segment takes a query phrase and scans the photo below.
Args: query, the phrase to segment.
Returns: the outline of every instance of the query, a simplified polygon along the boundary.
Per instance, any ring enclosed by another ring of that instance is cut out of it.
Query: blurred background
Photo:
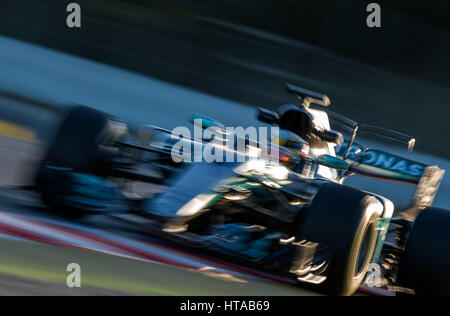
[[[65,26],[67,0],[5,0],[1,2],[0,19],[0,33],[3,35],[133,71],[214,95],[248,104],[273,108],[292,99],[283,92],[282,83],[288,81],[329,94],[336,111],[352,116],[357,120],[381,125],[417,136],[419,150],[430,152],[449,158],[450,152],[442,139],[450,133],[449,115],[450,83],[450,22],[446,17],[450,3],[442,0],[422,1],[404,1],[394,0],[378,2],[381,6],[382,28],[367,28],[366,23],[368,1],[350,0],[248,0],[244,1],[230,0],[77,0],[82,9],[82,29],[70,29]]]

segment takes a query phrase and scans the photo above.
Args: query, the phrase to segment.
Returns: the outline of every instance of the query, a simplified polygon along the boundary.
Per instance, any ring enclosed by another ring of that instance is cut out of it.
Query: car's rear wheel
[[[400,268],[399,277],[400,283],[415,290],[417,294],[426,295],[450,295],[450,211],[433,207],[429,207],[420,213],[413,224],[407,241],[403,258]]]
[[[327,248],[328,269],[324,272],[327,278],[318,288],[332,295],[351,295],[356,291],[363,281],[372,259],[377,240],[377,230],[379,217],[383,210],[383,206],[376,198],[358,190],[344,186],[330,183],[322,186],[310,207],[306,210],[306,214],[300,226],[299,238],[318,243]]]

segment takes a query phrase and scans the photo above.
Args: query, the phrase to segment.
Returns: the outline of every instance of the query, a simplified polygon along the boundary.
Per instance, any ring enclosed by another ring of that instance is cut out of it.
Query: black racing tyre
[[[70,168],[75,172],[86,173],[92,172],[96,165],[97,160],[99,156],[99,145],[101,141],[101,137],[108,125],[108,117],[103,113],[94,109],[82,106],[77,106],[68,110],[65,115],[56,132],[53,140],[48,148],[44,161],[45,163]]]
[[[423,295],[450,295],[450,210],[429,207],[420,213],[413,224],[407,241],[403,258],[399,272],[399,279],[401,284],[415,290],[416,294]]]
[[[327,294],[338,295],[352,295],[359,287],[364,279],[372,259],[377,240],[377,230],[379,217],[382,211],[382,205],[376,198],[356,189],[336,184],[328,183],[322,185],[311,206],[306,209],[306,214],[300,225],[299,237],[306,240],[316,242],[327,247],[329,265],[326,272],[327,280],[317,288]]]
[[[70,172],[95,174],[100,173],[100,168],[107,160],[110,152],[105,145],[111,145],[115,139],[126,131],[126,125],[112,118],[101,112],[94,109],[82,106],[76,106],[67,110],[56,132],[53,140],[49,145],[45,156],[39,167],[37,174],[34,180],[34,184],[36,191],[40,193],[43,202],[52,209],[71,215],[81,213],[78,209],[64,204],[62,197],[70,191],[71,183]]]

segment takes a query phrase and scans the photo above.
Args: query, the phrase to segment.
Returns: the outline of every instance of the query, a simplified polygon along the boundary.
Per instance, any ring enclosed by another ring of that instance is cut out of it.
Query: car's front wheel
[[[322,186],[310,207],[307,208],[305,217],[300,225],[299,238],[317,243],[326,248],[328,267],[324,273],[326,280],[318,287],[329,294],[338,295],[351,295],[356,291],[363,281],[373,256],[377,240],[377,230],[379,218],[383,211],[383,206],[376,198],[356,189],[336,184],[329,183]]]
[[[88,207],[75,207],[72,199],[70,204],[66,200],[67,196],[75,199],[73,192],[75,184],[72,173],[93,175],[98,174],[108,158],[108,152],[107,148],[112,146],[115,140],[126,132],[126,125],[102,112],[85,106],[76,106],[68,109],[62,119],[52,141],[49,145],[45,156],[38,169],[34,184],[36,191],[40,193],[43,202],[51,208],[69,214],[77,214]],[[100,192],[103,182],[95,180],[92,176],[92,182],[96,182],[96,190]],[[79,198],[77,193],[76,197],[81,201],[77,205],[82,203],[92,205],[100,202],[94,201],[87,203],[85,199]],[[98,200],[110,198],[107,194],[102,196]],[[100,209],[106,206],[101,205]]]

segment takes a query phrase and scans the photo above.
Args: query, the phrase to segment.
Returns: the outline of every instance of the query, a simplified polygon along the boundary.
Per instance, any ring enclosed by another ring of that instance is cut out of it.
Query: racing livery
[[[149,234],[194,247],[201,248],[238,263],[264,269],[297,279],[300,284],[330,294],[351,295],[364,283],[371,263],[380,266],[382,279],[378,285],[394,292],[450,294],[450,252],[446,250],[450,241],[450,212],[431,207],[444,172],[440,169],[394,155],[384,151],[366,148],[355,141],[359,133],[367,133],[405,145],[411,151],[416,140],[404,134],[352,121],[328,110],[330,99],[324,95],[288,84],[285,89],[299,99],[299,104],[281,106],[277,112],[259,108],[258,119],[263,123],[279,127],[280,135],[269,147],[279,153],[277,160],[252,155],[260,145],[248,140],[244,150],[232,149],[231,154],[245,159],[231,162],[207,162],[203,160],[190,163],[174,159],[174,146],[180,142],[188,146],[209,146],[205,139],[185,138],[158,127],[144,127],[137,133],[130,132],[125,123],[97,110],[81,106],[73,107],[66,112],[39,168],[34,187],[48,206],[70,216],[88,214],[109,214],[115,218],[139,225],[138,217],[148,219],[143,229]],[[355,174],[418,185],[412,204],[405,210],[396,210],[392,201],[377,194],[348,187],[343,184],[348,177]],[[192,119],[202,122],[204,128],[214,127],[218,135],[227,134],[222,123],[197,114]],[[148,192],[136,191],[132,183],[150,183]],[[332,121],[343,129],[343,134],[331,128]],[[154,192],[154,184],[163,189]],[[230,154],[229,147],[224,154]]]

